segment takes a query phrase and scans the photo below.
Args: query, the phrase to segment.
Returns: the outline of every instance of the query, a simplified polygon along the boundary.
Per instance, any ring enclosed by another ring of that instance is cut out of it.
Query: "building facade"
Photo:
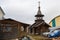
[[[49,23],[51,27],[59,27],[60,25],[60,15],[55,17],[49,22]]]
[[[0,40],[18,40],[19,39],[26,34],[27,32],[28,34],[28,30],[29,24],[23,23],[10,18],[6,19],[7,18],[3,18],[5,14],[4,13],[2,9],[1,8],[0,6],[0,16],[1,14],[0,21]],[[23,34],[24,34],[24,35],[23,35]]]
[[[0,20],[0,34],[1,32],[0,36],[1,38],[0,39],[7,39],[5,40],[10,39],[17,39],[23,36],[22,32],[23,32],[27,33],[27,29],[29,25],[30,24],[27,24],[13,20],[14,19],[3,19],[5,20]]]
[[[41,36],[43,32],[48,32],[50,30],[48,28],[51,26],[47,24],[43,19],[44,15],[41,13],[40,8],[40,3],[39,1],[38,11],[36,15],[35,16],[36,18],[35,23],[32,24],[29,29],[30,29],[30,33],[33,34],[41,34]]]

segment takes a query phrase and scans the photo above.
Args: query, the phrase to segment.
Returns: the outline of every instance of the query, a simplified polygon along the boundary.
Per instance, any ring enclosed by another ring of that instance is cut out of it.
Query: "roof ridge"
[[[2,8],[1,7],[0,5],[0,9],[4,15],[5,15],[5,14]]]

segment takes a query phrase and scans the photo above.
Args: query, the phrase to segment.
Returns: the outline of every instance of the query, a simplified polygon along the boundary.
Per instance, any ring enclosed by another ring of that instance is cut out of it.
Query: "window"
[[[12,28],[10,27],[5,27],[5,31],[7,32],[11,31]]]
[[[0,24],[0,31],[7,32],[11,31],[12,30],[11,25],[12,24]]]
[[[17,27],[13,27],[12,31],[16,33],[18,32],[18,28]]]
[[[24,27],[22,25],[21,27],[21,31],[24,31]]]
[[[36,17],[37,21],[39,19],[44,19],[41,17]]]
[[[5,28],[3,29],[7,32],[10,32],[12,29],[11,24],[5,24]]]
[[[0,23],[0,32],[4,31],[3,30],[3,26],[5,25]]]
[[[3,31],[3,27],[0,26],[0,31]]]

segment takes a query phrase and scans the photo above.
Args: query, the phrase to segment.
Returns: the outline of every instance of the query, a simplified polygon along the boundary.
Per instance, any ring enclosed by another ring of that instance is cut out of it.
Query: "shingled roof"
[[[47,22],[42,21],[40,24],[40,22],[32,24],[30,27],[30,28],[37,27],[43,25],[47,25],[49,27],[51,26],[46,23]]]

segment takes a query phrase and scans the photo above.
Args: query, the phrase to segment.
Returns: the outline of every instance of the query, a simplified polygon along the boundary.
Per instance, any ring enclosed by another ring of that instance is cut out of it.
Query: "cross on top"
[[[40,5],[40,0],[38,3],[39,7]]]

